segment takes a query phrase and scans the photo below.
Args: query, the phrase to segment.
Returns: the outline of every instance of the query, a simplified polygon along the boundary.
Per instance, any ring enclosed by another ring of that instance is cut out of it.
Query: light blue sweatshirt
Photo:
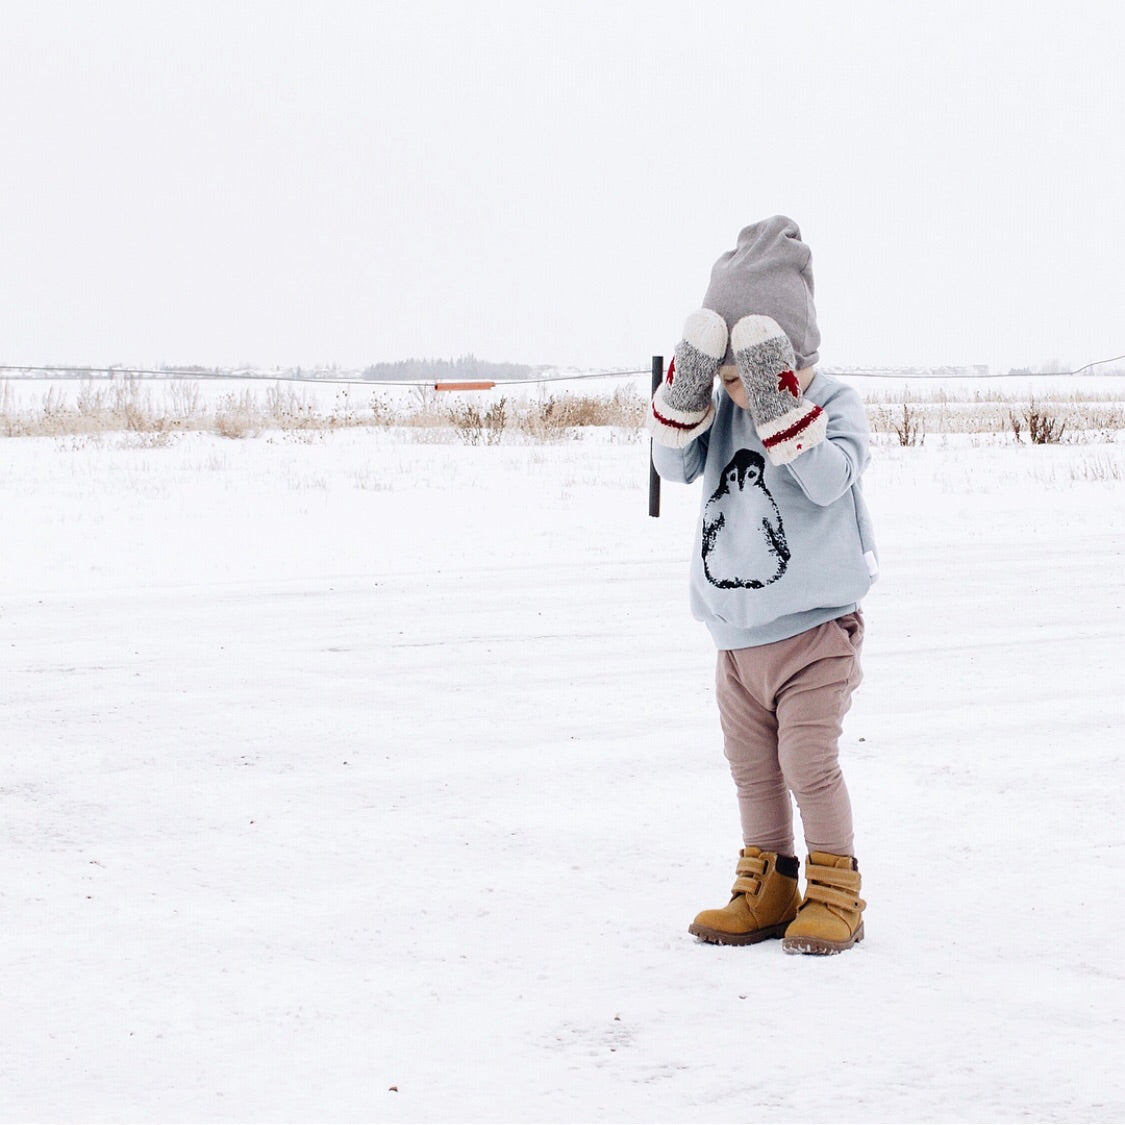
[[[690,593],[692,614],[707,625],[719,650],[751,647],[791,637],[855,609],[872,584],[877,566],[871,523],[861,492],[860,479],[869,462],[868,426],[862,399],[852,387],[818,372],[803,395],[822,407],[828,418],[827,439],[783,466],[774,466],[766,455],[749,412],[737,406],[721,388],[716,393],[713,427],[682,449],[653,445],[654,467],[664,480],[688,483],[703,475],[703,496],[691,566]]]

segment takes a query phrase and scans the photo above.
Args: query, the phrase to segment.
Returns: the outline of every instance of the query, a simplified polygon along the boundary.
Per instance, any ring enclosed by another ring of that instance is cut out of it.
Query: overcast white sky
[[[713,262],[746,223],[779,211],[795,217],[814,252],[823,363],[1040,365],[1055,359],[1074,365],[1125,352],[1125,3],[751,2],[451,3],[27,2],[0,1],[0,363],[363,364],[412,356],[461,356],[592,368],[645,367],[652,352],[671,352],[686,314],[699,304]]]

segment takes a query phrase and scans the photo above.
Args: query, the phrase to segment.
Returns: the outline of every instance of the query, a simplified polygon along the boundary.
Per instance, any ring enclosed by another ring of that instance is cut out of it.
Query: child
[[[781,936],[787,953],[831,954],[845,950],[864,938],[860,876],[854,854],[851,806],[837,756],[842,720],[861,675],[859,659],[864,627],[859,604],[877,572],[869,518],[860,493],[860,478],[870,459],[864,406],[854,390],[815,370],[819,344],[810,253],[794,221],[778,215],[742,229],[737,246],[716,261],[701,309],[689,316],[667,376],[653,397],[649,420],[655,466],[663,479],[689,483],[702,474],[704,489],[690,584],[692,614],[707,625],[718,649],[717,696],[725,748],[737,792],[744,843],[729,904],[700,913],[688,930],[704,941],[743,945]],[[805,896],[799,892],[790,791],[799,805],[808,853]]]

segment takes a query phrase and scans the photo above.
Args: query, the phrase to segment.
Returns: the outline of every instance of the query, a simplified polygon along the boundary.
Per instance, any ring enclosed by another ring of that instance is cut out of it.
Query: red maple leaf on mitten
[[[795,398],[800,397],[800,387],[798,379],[793,370],[784,370],[779,374],[777,388],[779,392],[788,391]]]

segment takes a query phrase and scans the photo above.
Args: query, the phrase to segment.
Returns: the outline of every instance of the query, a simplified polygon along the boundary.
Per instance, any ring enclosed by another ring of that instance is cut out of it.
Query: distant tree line
[[[367,380],[394,381],[490,380],[499,382],[530,378],[536,370],[531,366],[518,364],[489,362],[469,354],[453,360],[412,358],[395,362],[371,364],[363,370],[363,378]]]

